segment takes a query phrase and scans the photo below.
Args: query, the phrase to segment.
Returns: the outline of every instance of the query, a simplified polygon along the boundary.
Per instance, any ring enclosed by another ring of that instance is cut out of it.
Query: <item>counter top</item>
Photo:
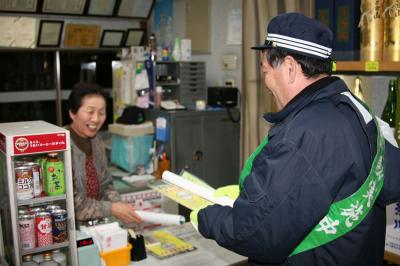
[[[186,223],[178,226],[171,226],[164,228],[171,233],[196,247],[196,250],[163,259],[158,259],[148,252],[147,255],[147,259],[136,262],[131,262],[131,265],[140,266],[151,266],[155,265],[168,266],[172,265],[177,266],[182,265],[201,266],[208,265],[206,266],[247,265],[247,258],[239,255],[219,246],[215,241],[206,239],[198,233],[190,223]]]

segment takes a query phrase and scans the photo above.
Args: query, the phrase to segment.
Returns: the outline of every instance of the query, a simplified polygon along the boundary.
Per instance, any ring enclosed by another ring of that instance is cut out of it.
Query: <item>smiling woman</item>
[[[107,170],[107,160],[103,141],[99,135],[97,134],[106,119],[106,95],[99,85],[81,83],[75,85],[71,92],[68,101],[68,110],[72,123],[67,127],[70,131],[71,138],[72,170],[73,174],[74,196],[75,209],[77,220],[82,223],[92,220],[107,217],[113,215],[124,223],[141,222],[141,218],[136,213],[132,204],[122,202],[120,196],[113,186],[111,176]]]

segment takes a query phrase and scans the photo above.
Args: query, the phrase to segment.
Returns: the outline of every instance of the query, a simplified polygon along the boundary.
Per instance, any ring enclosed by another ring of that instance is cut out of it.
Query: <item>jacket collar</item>
[[[264,114],[264,118],[267,122],[275,124],[281,122],[290,116],[296,113],[302,109],[310,103],[318,99],[329,97],[347,90],[347,88],[343,81],[336,77],[329,76],[321,79],[311,84],[304,89],[289,102],[281,111],[272,113],[268,113]],[[336,86],[330,86],[335,82]]]

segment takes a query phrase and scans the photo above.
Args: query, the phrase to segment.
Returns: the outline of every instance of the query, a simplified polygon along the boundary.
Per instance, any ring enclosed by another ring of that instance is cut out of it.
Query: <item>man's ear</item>
[[[291,84],[295,81],[296,75],[297,75],[299,70],[299,66],[296,60],[291,56],[286,56],[285,58],[285,62],[287,70],[289,84]]]

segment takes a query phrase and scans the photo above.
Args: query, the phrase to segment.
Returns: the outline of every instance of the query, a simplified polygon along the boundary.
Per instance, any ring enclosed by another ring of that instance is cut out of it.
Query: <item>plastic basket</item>
[[[127,247],[116,249],[106,252],[100,252],[100,255],[103,260],[107,266],[125,266],[130,264],[130,250],[132,249],[132,245],[128,243]]]

